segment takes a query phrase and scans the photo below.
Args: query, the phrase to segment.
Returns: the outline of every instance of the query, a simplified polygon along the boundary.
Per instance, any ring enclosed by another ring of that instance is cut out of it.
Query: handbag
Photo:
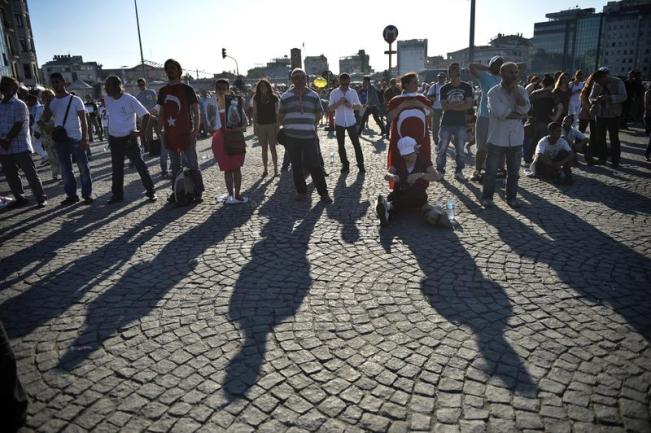
[[[278,130],[277,135],[277,143],[281,144],[282,146],[286,146],[287,142],[287,136],[285,131],[284,128],[282,128]]]
[[[66,131],[65,126],[73,96],[71,94],[65,113],[63,121],[61,126],[57,126],[53,129],[52,134],[52,138],[55,143],[60,144],[65,143],[69,138]]]
[[[246,144],[243,131],[239,130],[234,130],[225,129],[223,132],[224,148],[224,152],[228,155],[238,155],[246,153]]]

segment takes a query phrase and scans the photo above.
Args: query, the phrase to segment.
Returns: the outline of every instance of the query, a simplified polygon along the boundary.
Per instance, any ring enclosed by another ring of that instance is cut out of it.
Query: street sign
[[[398,34],[398,30],[395,26],[391,25],[389,25],[384,28],[383,33],[383,37],[386,42],[390,44],[392,44],[397,38]]]
[[[397,54],[397,51],[393,50],[394,51],[390,50],[386,50],[388,51],[384,51],[384,54]]]

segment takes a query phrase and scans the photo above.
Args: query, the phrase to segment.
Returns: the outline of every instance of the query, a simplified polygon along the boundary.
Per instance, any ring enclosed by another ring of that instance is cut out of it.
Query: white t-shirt
[[[353,109],[345,106],[344,104],[335,109],[335,125],[343,127],[349,127],[357,124]],[[329,105],[332,106],[342,98],[344,97],[353,105],[361,105],[359,98],[356,91],[349,88],[345,93],[338,87],[331,91],[329,99]]]
[[[441,88],[444,84],[440,84],[437,82],[430,86],[429,90],[427,94],[428,97],[435,97],[432,108],[436,110],[440,110],[442,109],[441,102],[441,96],[440,92]]]
[[[52,99],[49,106],[51,111],[53,114],[54,126],[64,126],[68,137],[74,140],[78,141],[82,139],[82,135],[81,124],[78,116],[78,112],[83,112],[85,117],[85,107],[83,102],[79,97],[69,94],[62,98],[58,98],[56,97]],[[71,97],[72,99],[65,126],[63,123],[67,107]]]
[[[118,100],[110,96],[104,96],[104,102],[107,110],[108,118],[108,127],[109,135],[116,138],[128,136],[136,129],[136,116],[142,117],[150,113],[133,95],[124,92]]]
[[[552,159],[556,158],[556,157],[561,150],[571,152],[572,150],[570,146],[566,140],[561,136],[555,144],[551,144],[549,141],[549,137],[545,136],[538,142],[535,153],[538,154],[542,154]]]

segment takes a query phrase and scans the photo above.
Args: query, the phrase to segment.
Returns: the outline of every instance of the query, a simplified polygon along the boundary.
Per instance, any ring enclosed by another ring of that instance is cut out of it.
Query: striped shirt
[[[288,137],[303,139],[310,139],[316,137],[316,129],[315,124],[316,120],[320,118],[323,113],[323,109],[321,103],[319,95],[313,90],[306,88],[301,99],[294,93],[293,87],[282,95],[280,100],[279,113],[284,115],[282,124]]]

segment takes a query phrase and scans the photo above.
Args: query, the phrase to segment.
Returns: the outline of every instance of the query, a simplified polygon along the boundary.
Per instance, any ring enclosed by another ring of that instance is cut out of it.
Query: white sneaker
[[[248,197],[242,196],[240,196],[240,198],[233,197],[234,203],[235,204],[243,204],[248,202],[249,201]]]
[[[229,198],[231,198],[231,196],[227,193],[225,193],[221,195],[216,197],[216,202],[219,203],[226,203]]]

